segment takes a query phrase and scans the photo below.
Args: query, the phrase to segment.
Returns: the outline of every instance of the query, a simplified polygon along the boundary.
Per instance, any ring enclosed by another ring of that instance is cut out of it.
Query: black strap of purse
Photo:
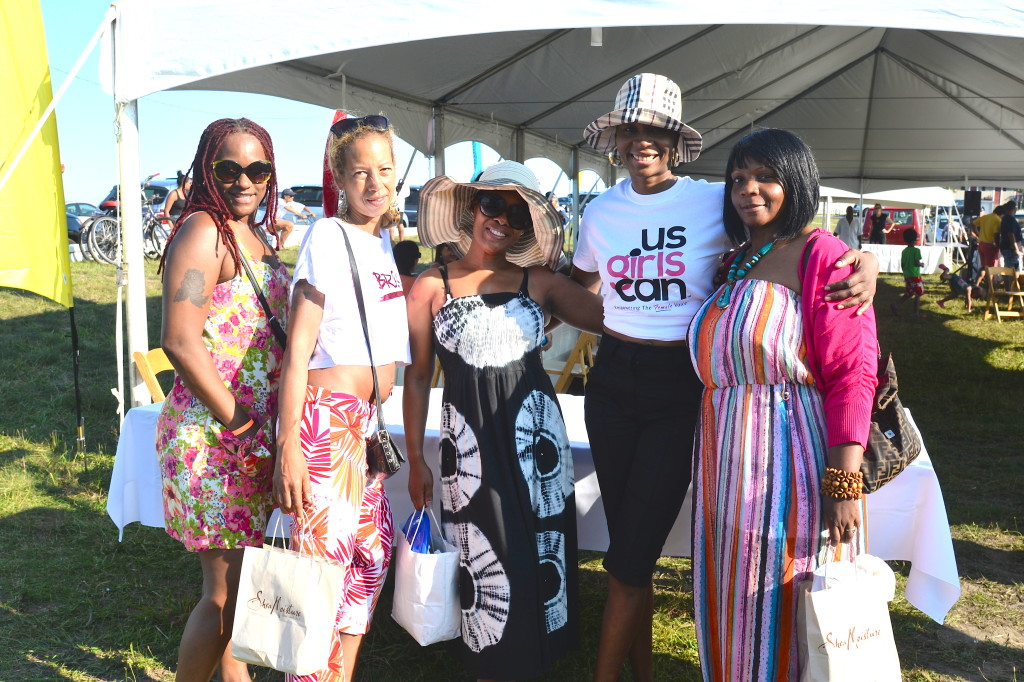
[[[280,344],[282,348],[285,348],[287,339],[286,333],[276,316],[271,309],[263,293],[262,288],[255,277],[244,255],[242,255],[241,260],[247,275],[254,289],[260,304],[268,319],[268,323],[275,337]]]
[[[374,387],[374,400],[376,406],[379,430],[386,431],[386,427],[383,418],[378,379],[372,354],[372,347],[368,330],[366,313],[358,270],[351,243],[341,220],[335,218],[339,225],[346,244],[352,277],[356,294],[356,300],[360,314],[360,318],[367,346],[370,365],[372,372]]]

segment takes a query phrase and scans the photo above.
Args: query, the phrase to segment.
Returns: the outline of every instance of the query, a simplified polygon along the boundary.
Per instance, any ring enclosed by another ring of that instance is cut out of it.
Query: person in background
[[[282,193],[283,202],[278,209],[276,224],[280,235],[279,240],[279,246],[283,249],[294,229],[294,221],[288,214],[294,215],[300,219],[312,222],[316,217],[314,213],[303,204],[295,200],[295,192],[290,189],[285,189]]]
[[[853,206],[847,206],[844,216],[839,218],[836,225],[835,235],[840,239],[851,249],[856,249],[860,248],[861,235],[863,228],[863,224],[860,218],[856,217]]]
[[[1010,201],[1003,205],[1004,210],[1001,220],[999,236],[999,245],[1004,267],[1008,267],[1016,271],[1020,270],[1021,255],[1024,251],[1024,239],[1020,225],[1015,216],[1017,206],[1015,202]]]
[[[410,240],[403,240],[394,245],[393,252],[396,265],[401,278],[403,290],[407,296],[416,278],[415,268],[421,256],[418,244]]]
[[[974,286],[963,279],[959,274],[951,272],[948,266],[944,264],[940,264],[940,280],[946,282],[950,288],[950,294],[936,302],[940,308],[945,308],[945,303],[961,296],[965,296],[965,304],[967,314],[972,312]]]
[[[435,349],[445,375],[438,474],[442,477],[442,521],[445,537],[459,548],[462,580],[462,637],[458,652],[470,675],[478,679],[517,680],[539,676],[577,643],[580,615],[578,599],[576,521],[572,454],[558,402],[540,356],[545,324],[551,315],[592,333],[601,330],[601,299],[553,270],[562,246],[561,219],[540,192],[536,176],[522,164],[508,160],[485,169],[475,183],[457,183],[445,176],[430,179],[420,191],[418,225],[424,245],[452,242],[464,257],[420,275],[408,297],[412,364],[405,373],[404,410],[411,501],[418,510],[431,502],[434,476],[424,457],[423,443]]]
[[[718,682],[799,680],[797,640],[798,585],[814,571],[824,529],[831,544],[856,541],[863,551],[861,484],[860,464],[867,440],[876,383],[878,348],[873,310],[860,315],[825,300],[826,284],[851,273],[834,265],[848,248],[839,239],[810,225],[817,211],[819,195],[818,171],[810,150],[794,133],[767,128],[745,136],[732,149],[725,172],[724,223],[732,242],[742,245],[730,264],[726,281],[700,306],[688,329],[689,355],[704,387],[694,462],[693,570],[696,635],[703,680]],[[846,481],[850,495],[836,493],[833,483]]]
[[[459,255],[450,243],[442,243],[437,245],[434,249],[433,259],[429,267],[436,268],[450,263],[459,258]]]
[[[328,668],[301,678],[302,682],[352,680],[363,635],[368,631],[392,555],[393,530],[390,506],[381,480],[368,479],[365,437],[375,421],[374,382],[366,336],[370,339],[382,403],[392,393],[396,365],[409,363],[407,316],[400,277],[394,262],[388,229],[399,218],[392,204],[395,188],[394,132],[386,116],[372,115],[358,118],[342,118],[331,126],[326,153],[331,179],[341,196],[337,219],[332,217],[336,203],[325,190],[325,216],[309,229],[300,248],[293,276],[291,317],[281,378],[280,417],[273,493],[282,513],[293,515],[292,546],[312,548],[313,554],[337,560],[346,566],[345,593],[338,608]],[[346,236],[351,244],[365,307],[367,334],[363,331]]]
[[[182,212],[186,203],[187,194],[191,187],[192,181],[188,174],[177,170],[176,187],[169,192],[165,198],[163,209],[164,219],[172,224],[176,223]]]
[[[545,195],[546,200],[548,201],[554,210],[558,213],[561,218],[563,226],[568,223],[568,215],[560,204],[557,196],[553,191],[549,191]]]
[[[870,232],[869,243],[874,244],[885,244],[885,235],[889,234],[894,228],[894,223],[888,211],[883,210],[881,204],[876,204],[868,217],[871,227]]]
[[[905,282],[905,290],[898,302],[891,303],[891,309],[894,315],[898,315],[902,305],[909,297],[914,299],[914,314],[916,318],[924,316],[920,311],[920,300],[924,293],[921,272],[924,263],[921,251],[917,246],[918,234],[914,229],[908,229],[903,232],[903,236],[906,246],[901,253],[901,267]]]
[[[613,110],[589,124],[583,134],[589,144],[628,171],[628,178],[591,200],[583,214],[572,277],[603,297],[604,321],[600,346],[586,386],[585,417],[609,533],[609,547],[604,559],[608,585],[594,680],[616,680],[628,656],[635,680],[654,679],[652,644],[653,593],[652,576],[666,539],[677,517],[690,482],[694,435],[702,388],[686,348],[686,329],[702,301],[713,291],[712,280],[729,243],[722,220],[723,186],[674,175],[672,167],[696,159],[701,150],[701,134],[682,122],[682,96],[678,85],[664,76],[645,72],[632,77],[619,89]],[[873,295],[878,264],[873,255],[860,257],[869,267],[830,287],[829,300],[852,299],[839,304],[840,308],[867,306]],[[855,260],[852,252],[833,262],[836,268],[844,268]]]
[[[158,418],[156,447],[160,457],[166,532],[198,555],[203,575],[202,596],[189,616],[180,644],[176,680],[207,681],[220,663],[220,679],[229,682],[249,681],[246,665],[230,657],[230,640],[244,546],[262,547],[267,517],[272,507],[273,445],[270,426],[277,413],[277,388],[283,349],[274,337],[256,291],[241,263],[247,262],[276,318],[286,320],[288,272],[264,237],[255,214],[268,195],[272,217],[276,194],[273,147],[266,129],[245,118],[216,120],[203,131],[190,172],[195,178],[180,217],[170,235],[161,264],[163,279],[161,344],[177,376]]]
[[[1005,212],[1005,205],[1001,205],[994,208],[992,213],[980,216],[971,223],[974,234],[977,239],[977,247],[980,260],[980,271],[974,285],[980,285],[986,276],[988,267],[997,267],[1000,256],[998,242],[1002,219]]]

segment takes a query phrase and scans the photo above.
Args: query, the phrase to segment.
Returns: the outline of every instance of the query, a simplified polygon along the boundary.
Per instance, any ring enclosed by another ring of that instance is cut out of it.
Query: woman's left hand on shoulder
[[[861,315],[871,306],[876,292],[879,269],[879,262],[873,253],[850,249],[835,264],[836,269],[848,266],[852,264],[854,268],[853,272],[845,279],[826,285],[826,289],[829,293],[825,296],[826,301],[839,302],[837,308],[841,309],[858,306],[856,314]]]

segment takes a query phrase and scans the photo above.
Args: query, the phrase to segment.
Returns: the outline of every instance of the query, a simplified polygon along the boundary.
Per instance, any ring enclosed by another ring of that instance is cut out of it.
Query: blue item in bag
[[[430,534],[431,530],[430,519],[425,508],[424,509],[414,511],[403,525],[402,530],[406,537],[413,552],[424,554],[430,554]]]

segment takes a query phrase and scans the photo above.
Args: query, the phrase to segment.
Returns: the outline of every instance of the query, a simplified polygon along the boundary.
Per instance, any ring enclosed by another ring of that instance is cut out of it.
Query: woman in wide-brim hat
[[[624,167],[630,176],[591,201],[582,218],[572,277],[596,293],[603,282],[604,328],[595,366],[588,377],[585,416],[609,531],[609,547],[604,559],[609,585],[594,680],[615,680],[628,655],[635,680],[652,680],[653,571],[665,541],[677,517],[690,482],[693,443],[702,387],[689,359],[685,338],[691,318],[713,289],[712,282],[722,254],[731,247],[722,222],[723,185],[676,176],[671,169],[678,164],[696,159],[701,151],[701,135],[683,122],[683,102],[679,86],[666,76],[643,72],[630,78],[618,91],[613,109],[587,126],[583,137],[615,165]],[[874,271],[838,284],[851,290],[831,294],[836,301],[864,291],[842,305],[866,305],[872,299],[877,262]]]
[[[506,250],[505,257],[512,264],[525,267],[541,264],[554,266],[562,250],[563,231],[561,218],[539,191],[536,178],[528,168],[516,162],[507,161],[496,164],[484,171],[476,182],[459,183],[446,176],[433,177],[422,188],[419,195],[418,234],[422,244],[432,247],[447,243],[453,246],[460,257],[467,255],[473,239],[473,201],[479,191],[516,191],[528,207],[532,222],[532,229],[526,231]]]
[[[561,220],[539,192],[536,178],[524,165],[508,161],[486,169],[476,183],[457,183],[449,178],[435,178],[421,188],[418,229],[423,244],[453,243],[463,258],[420,274],[407,298],[412,363],[405,371],[404,408],[410,496],[416,509],[432,503],[434,475],[424,459],[423,440],[436,349],[444,374],[440,453],[434,453],[441,477],[441,517],[447,538],[458,546],[463,574],[473,585],[461,585],[463,615],[460,654],[469,674],[478,679],[524,679],[538,676],[576,644],[579,626],[574,491],[572,456],[558,404],[541,358],[545,324],[551,315],[590,332],[601,327],[601,299],[551,269],[561,250]]]

